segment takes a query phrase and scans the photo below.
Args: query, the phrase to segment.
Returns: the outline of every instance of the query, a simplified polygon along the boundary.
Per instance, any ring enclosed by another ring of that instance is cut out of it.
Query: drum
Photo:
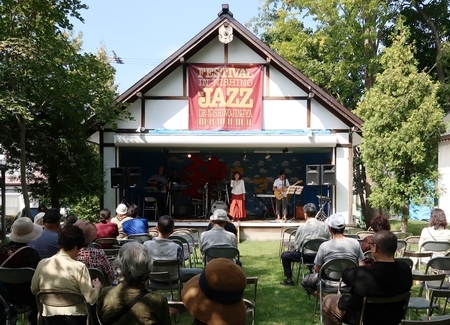
[[[216,211],[214,210],[221,209],[227,209],[227,204],[225,202],[221,201],[215,201],[211,206],[211,213],[213,213]]]

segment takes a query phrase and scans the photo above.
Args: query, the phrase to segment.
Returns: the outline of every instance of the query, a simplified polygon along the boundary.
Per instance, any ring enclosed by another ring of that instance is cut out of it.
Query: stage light
[[[188,153],[187,157],[190,158],[191,158],[192,154],[191,156],[191,153]]]
[[[270,158],[270,154],[267,154],[265,157],[266,161],[267,160]]]

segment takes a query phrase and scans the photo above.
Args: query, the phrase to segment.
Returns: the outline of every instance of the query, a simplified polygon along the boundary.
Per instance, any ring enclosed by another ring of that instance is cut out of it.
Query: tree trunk
[[[20,145],[19,143],[20,149],[20,174],[22,193],[25,206],[25,213],[27,217],[31,218],[30,203],[28,191],[26,172],[26,167],[27,163],[26,156],[26,131],[25,122],[24,118],[20,115],[16,115],[19,127],[20,133]]]
[[[409,209],[408,205],[405,205],[402,212],[401,227],[401,232],[407,232],[407,229],[409,217]]]

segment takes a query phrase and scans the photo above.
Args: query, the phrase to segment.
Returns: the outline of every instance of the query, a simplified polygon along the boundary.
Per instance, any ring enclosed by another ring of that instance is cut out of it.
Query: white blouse
[[[231,193],[237,195],[244,194],[246,193],[245,188],[245,184],[244,180],[240,179],[242,180],[231,180],[231,184],[229,185],[233,188],[232,189]]]

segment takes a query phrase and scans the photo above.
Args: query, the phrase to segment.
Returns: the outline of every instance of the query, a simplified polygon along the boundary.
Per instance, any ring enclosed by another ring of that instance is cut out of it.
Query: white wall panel
[[[263,130],[274,130],[289,129],[293,130],[298,129],[304,129],[307,127],[306,120],[307,116],[306,101],[292,100],[265,100],[263,103]]]
[[[257,54],[240,40],[235,37],[232,42],[228,44],[228,63],[261,63],[265,64],[266,60]]]
[[[170,74],[163,80],[154,87],[148,91],[145,95],[150,96],[183,96],[183,67],[179,67]]]
[[[146,107],[145,124],[146,129],[174,129],[178,130],[183,129],[188,129],[188,100],[146,100]]]
[[[114,134],[116,133],[112,132],[104,132],[103,137],[103,142],[106,144],[113,144],[114,142]]]
[[[353,222],[352,217],[351,201],[352,197],[351,194],[352,190],[351,185],[352,176],[350,172],[349,166],[350,162],[349,148],[336,147],[336,152],[335,162],[336,172],[336,177],[335,194],[336,200],[335,205],[336,209],[335,213],[339,213],[343,215],[346,219],[348,224]]]
[[[339,119],[333,114],[313,99],[311,102],[311,129],[342,129],[349,127]]]
[[[112,147],[103,147],[103,154],[105,170],[105,178],[106,184],[104,198],[104,207],[110,209],[114,215],[114,213],[116,206],[116,189],[111,188],[110,177],[111,168],[116,166],[116,148]]]
[[[266,90],[266,96],[307,96],[307,93],[300,88],[287,78],[281,73],[273,67],[269,67],[270,71],[270,78],[268,92]]]
[[[138,100],[133,103],[127,107],[127,111],[129,111],[134,118],[134,120],[133,121],[127,120],[118,120],[117,123],[118,128],[131,129],[135,129],[140,126],[141,118],[141,102],[139,98]]]
[[[220,63],[224,62],[224,48],[222,43],[216,38],[209,43],[186,61],[190,64],[195,63]]]

